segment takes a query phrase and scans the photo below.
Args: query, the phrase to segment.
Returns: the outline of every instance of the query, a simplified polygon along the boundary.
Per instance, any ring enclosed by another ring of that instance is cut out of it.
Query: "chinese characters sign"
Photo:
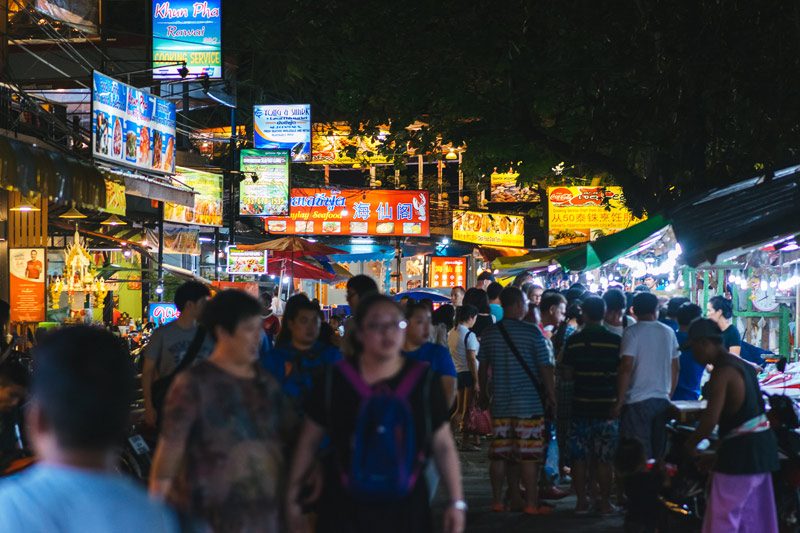
[[[194,207],[189,207],[168,202],[164,202],[164,221],[209,226],[223,226],[222,214],[223,192],[222,175],[179,167],[178,166],[176,178],[196,191],[194,198]]]
[[[221,0],[172,0],[168,1],[154,0],[152,6],[153,50],[153,79],[172,79],[181,78],[179,70],[182,66],[174,64],[185,61],[189,77],[196,77],[206,73],[210,79],[222,78],[221,35]]]
[[[524,233],[524,216],[495,213],[453,210],[453,239],[471,243],[497,246],[524,247],[525,242]]]
[[[434,288],[450,288],[458,286],[465,286],[467,266],[467,257],[437,257],[435,256],[430,258],[429,275],[429,287]]]
[[[94,71],[93,76],[92,113],[92,136],[94,157],[114,163],[150,171],[173,173],[175,162],[176,106],[172,103]]]
[[[313,234],[381,236],[429,236],[428,191],[373,190],[369,189],[332,190],[309,188],[292,189],[290,217],[272,217],[265,219],[266,229],[271,234]]]
[[[535,186],[526,186],[520,187],[517,183],[520,174],[511,172],[499,173],[495,171],[491,174],[490,181],[490,196],[492,202],[539,202],[541,199],[538,191]]]
[[[548,225],[549,243],[551,247],[592,241],[602,236],[615,233],[641,221],[633,216],[625,206],[622,188],[617,186],[595,187],[560,186],[548,188]]]
[[[239,214],[254,216],[288,216],[289,212],[288,200],[289,190],[289,152],[284,150],[242,149],[240,157],[240,172],[246,176],[240,184],[240,201]]]
[[[287,150],[291,152],[292,160],[296,162],[308,162],[311,157],[311,120],[310,105],[301,104],[299,105],[262,105],[254,106],[254,144],[256,148]]]

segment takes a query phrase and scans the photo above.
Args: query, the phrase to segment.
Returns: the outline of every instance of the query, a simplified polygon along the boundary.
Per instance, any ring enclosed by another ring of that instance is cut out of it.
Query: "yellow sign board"
[[[497,246],[520,247],[525,247],[524,224],[524,216],[495,213],[453,210],[453,239],[471,243]]]
[[[600,237],[618,232],[643,220],[635,217],[625,206],[622,188],[617,186],[559,186],[548,188],[548,224],[549,246],[553,247],[592,241]]]
[[[126,216],[126,189],[124,184],[106,179],[105,181],[106,195],[106,206],[104,211],[108,213],[120,216]]]

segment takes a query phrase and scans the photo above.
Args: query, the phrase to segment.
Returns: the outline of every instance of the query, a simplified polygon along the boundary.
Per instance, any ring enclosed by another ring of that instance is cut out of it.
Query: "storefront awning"
[[[661,230],[668,226],[669,222],[662,215],[655,215],[620,232],[602,237],[592,242],[581,245],[576,248],[559,254],[556,259],[565,271],[580,271],[593,270],[617,259],[635,248]]]
[[[395,259],[395,248],[390,246],[382,246],[371,244],[352,244],[348,245],[336,245],[336,247],[347,251],[349,253],[343,254],[335,254],[328,256],[331,262],[336,263],[353,263],[365,261],[389,261]]]
[[[771,242],[800,231],[800,217],[797,212],[800,201],[800,167],[792,167],[778,172],[770,180],[763,177],[749,179],[731,186],[709,192],[681,204],[670,213],[673,228],[683,250],[682,260],[687,264],[694,267],[704,263],[713,264],[723,259],[722,255],[735,256],[750,247]]]
[[[540,268],[545,268],[550,265],[552,260],[558,256],[559,252],[551,250],[531,250],[520,256],[504,256],[498,257],[492,261],[492,268],[500,270],[506,270],[513,269],[522,271]]]
[[[101,172],[93,165],[62,153],[45,149],[38,146],[6,137],[0,136],[0,185],[8,189],[16,190],[25,196],[41,194],[54,202],[64,204],[71,202],[91,209],[103,209],[106,205],[106,196],[105,181]]]
[[[109,169],[108,173],[119,177],[124,181],[126,189],[126,194],[148,199],[161,201],[189,207],[194,207],[194,200],[195,192],[190,188],[170,184],[154,178],[122,171],[110,171]]]

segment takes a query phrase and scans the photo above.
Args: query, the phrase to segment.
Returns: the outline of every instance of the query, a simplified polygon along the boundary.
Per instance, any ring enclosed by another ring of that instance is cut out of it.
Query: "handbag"
[[[545,412],[545,418],[549,420],[553,419],[552,413],[547,405],[545,392],[542,384],[538,378],[533,372],[521,355],[512,340],[504,324],[502,323],[498,323],[498,327],[506,343],[512,351],[512,353],[527,375],[534,386]]]
[[[477,405],[477,402],[474,397],[470,406],[469,406],[464,428],[464,432],[479,435],[489,435],[493,433],[493,428],[491,416],[488,410],[482,409]]]
[[[151,385],[151,401],[157,413],[158,425],[160,426],[161,415],[167,394],[177,374],[189,367],[195,360],[205,339],[206,334],[205,330],[202,326],[197,329],[194,337],[183,358],[172,373],[153,381]]]

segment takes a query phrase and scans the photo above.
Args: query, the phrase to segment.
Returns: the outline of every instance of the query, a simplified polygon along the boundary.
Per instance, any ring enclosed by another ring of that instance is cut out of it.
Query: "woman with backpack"
[[[317,532],[366,533],[380,529],[382,533],[423,533],[433,531],[427,486],[422,475],[425,462],[432,457],[442,477],[451,502],[444,514],[444,530],[448,533],[464,531],[466,505],[463,499],[458,458],[448,421],[448,407],[442,389],[429,365],[401,356],[407,324],[398,305],[386,296],[372,294],[360,302],[354,318],[354,333],[351,337],[353,359],[337,362],[313,389],[305,406],[306,417],[295,453],[288,484],[286,516],[289,531],[296,533],[310,531],[302,511],[301,490],[323,435],[329,435],[335,471],[326,477],[327,486],[318,506]]]
[[[456,368],[458,389],[456,407],[454,415],[455,422],[462,431],[462,438],[461,447],[462,451],[476,451],[475,447],[479,447],[479,435],[477,438],[478,442],[470,448],[467,442],[467,437],[464,433],[469,409],[478,393],[477,355],[480,345],[476,334],[472,329],[478,316],[478,310],[474,305],[466,304],[458,309],[457,318],[457,326],[450,332],[449,339],[450,352]]]

